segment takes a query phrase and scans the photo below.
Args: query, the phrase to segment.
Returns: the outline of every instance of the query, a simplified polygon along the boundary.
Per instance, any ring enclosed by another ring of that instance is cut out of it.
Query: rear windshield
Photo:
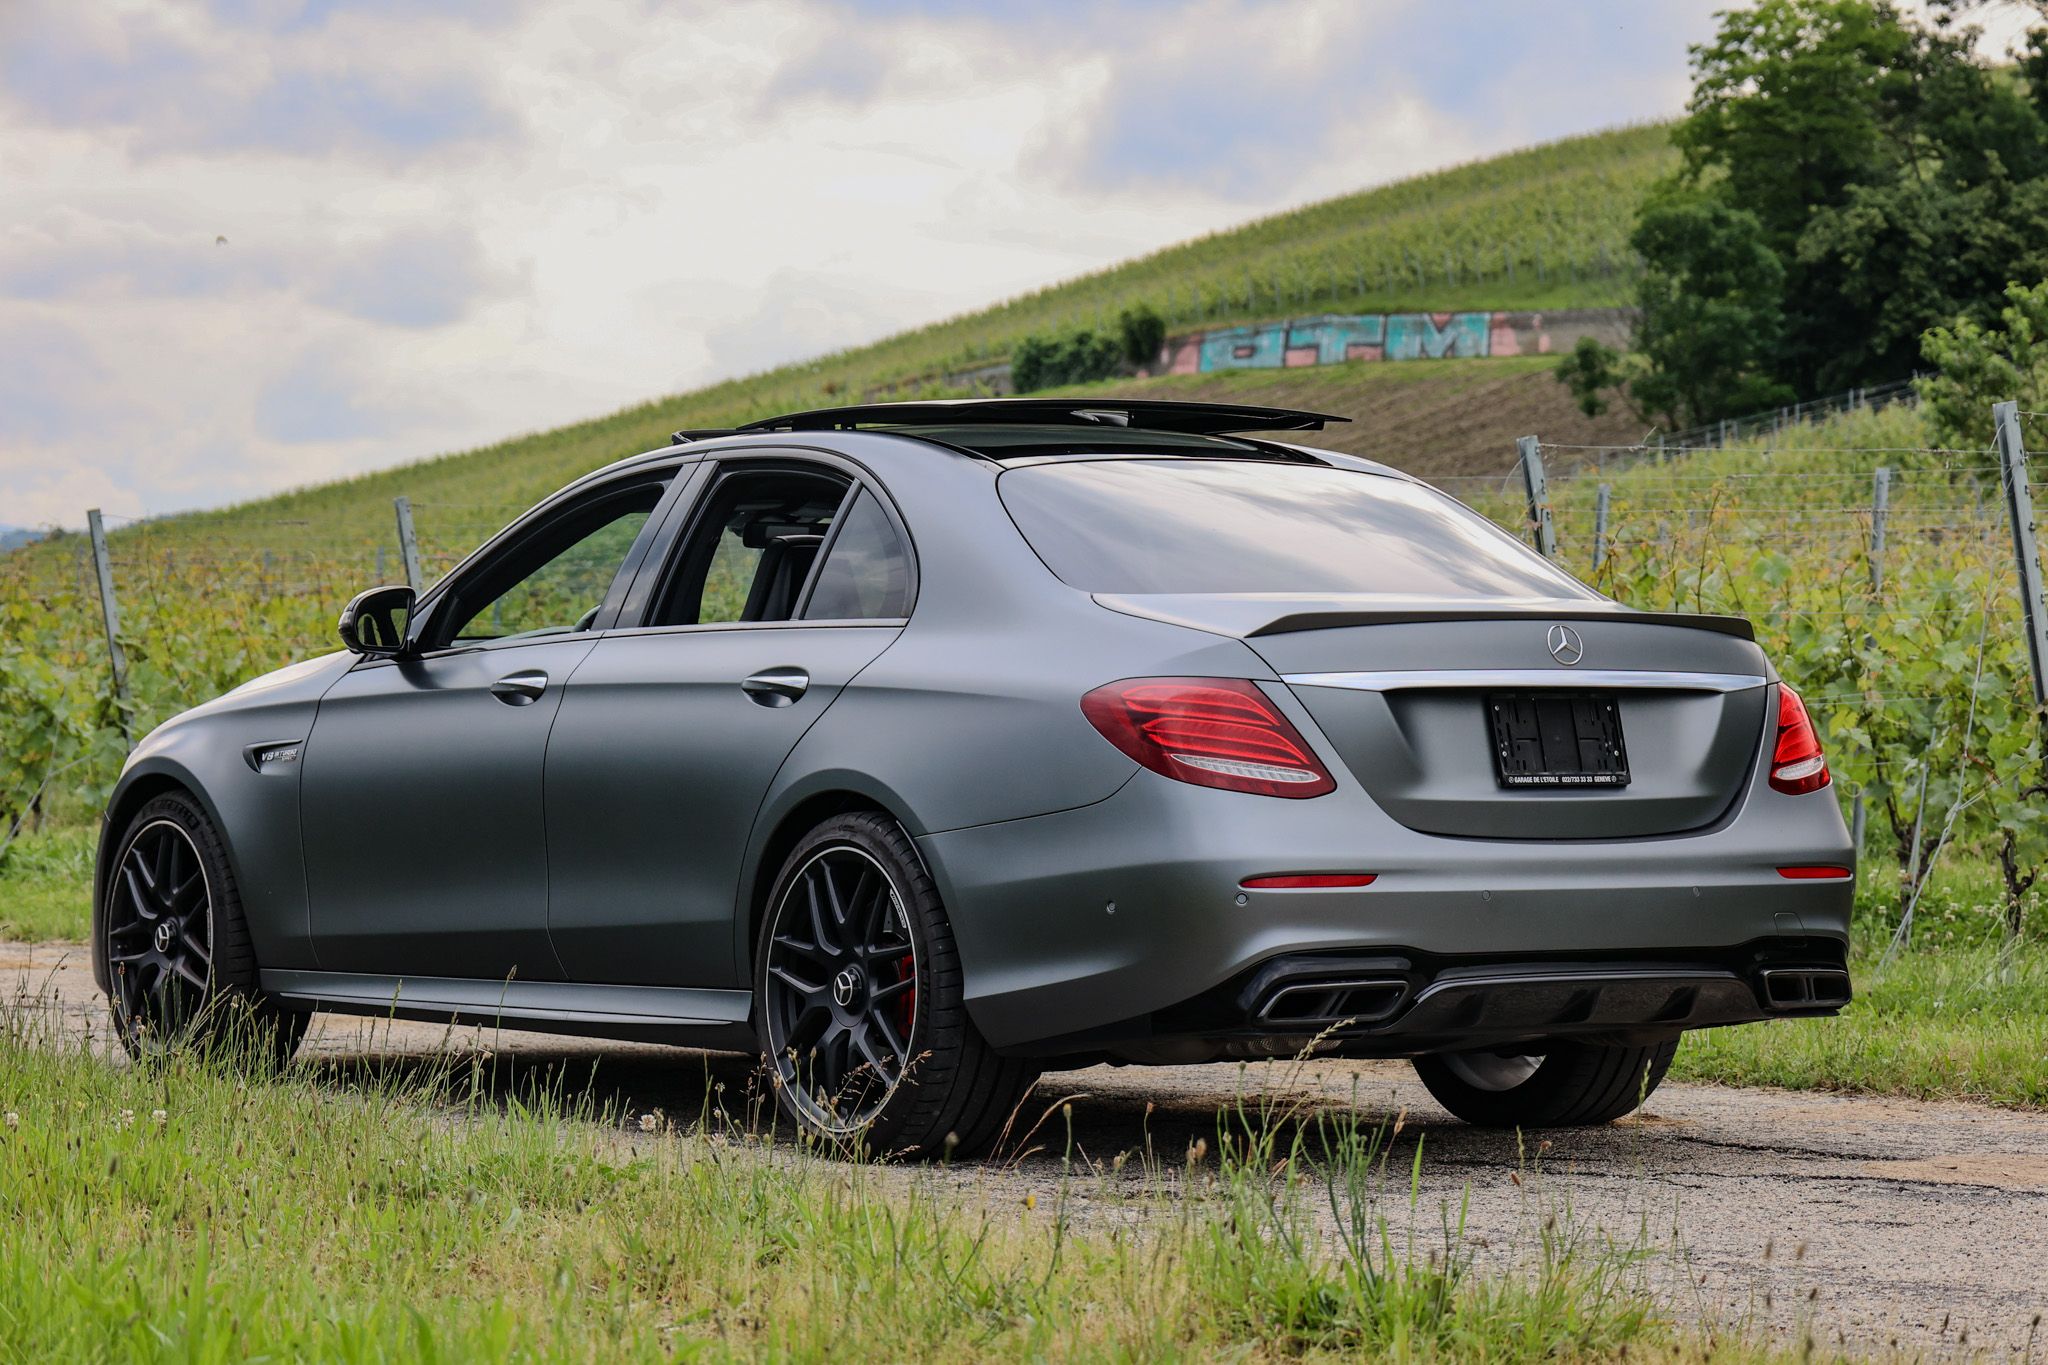
[[[1398,479],[1325,467],[1231,461],[1130,459],[1050,464],[1009,470],[997,484],[1005,506],[1033,549],[1062,581],[1085,591],[1124,594],[1247,593],[1364,593],[1433,598],[1596,597],[1482,517],[1433,489]]]

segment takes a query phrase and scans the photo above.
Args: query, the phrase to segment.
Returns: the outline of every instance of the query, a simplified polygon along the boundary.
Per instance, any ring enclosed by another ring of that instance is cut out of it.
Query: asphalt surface
[[[1437,1107],[1404,1064],[1317,1062],[1161,1068],[1098,1068],[1047,1075],[1020,1120],[1032,1133],[992,1161],[903,1171],[902,1179],[940,1181],[964,1200],[1008,1204],[1029,1216],[1132,1221],[1201,1197],[1222,1136],[1278,1128],[1283,1150],[1295,1115],[1334,1107],[1398,1131],[1381,1206],[1398,1229],[1413,1225],[1425,1247],[1463,1206],[1465,1239],[1482,1258],[1527,1262],[1549,1227],[1650,1252],[1645,1271],[1679,1311],[1771,1334],[1795,1349],[1808,1335],[1824,1351],[2048,1358],[2048,1116],[1967,1105],[1673,1084],[1659,1089],[1643,1112],[1608,1128],[1532,1134],[1528,1140],[1462,1127]],[[509,1089],[542,1078],[590,1092],[623,1143],[674,1141],[642,1126],[695,1128],[708,1112],[719,1136],[743,1123],[754,1078],[751,1061],[674,1049],[326,1016],[315,1023],[305,1054],[327,1081],[343,1087],[368,1070],[439,1067],[451,1050],[488,1054],[489,1084]],[[47,1016],[54,1036],[105,1049],[105,1014],[80,945],[0,945],[0,1000]],[[1421,1143],[1420,1189],[1411,1200],[1407,1174]]]

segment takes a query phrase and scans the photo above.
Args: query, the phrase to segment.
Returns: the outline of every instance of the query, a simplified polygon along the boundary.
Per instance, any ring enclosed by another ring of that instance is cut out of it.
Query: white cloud
[[[1706,0],[1654,21],[1661,62],[1616,90],[1597,86],[1599,34],[1576,34],[1580,66],[1541,91],[1493,88],[1482,79],[1515,57],[1506,39],[1469,30],[1491,5],[1232,0],[1018,8],[790,0],[679,4],[600,0],[564,5],[246,0],[9,5],[0,6],[0,182],[9,186],[0,262],[0,406],[0,522],[78,524],[84,497],[152,513],[220,502],[546,427],[913,326],[1299,202],[1583,127],[1674,112],[1683,95],[1683,40],[1705,22]]]

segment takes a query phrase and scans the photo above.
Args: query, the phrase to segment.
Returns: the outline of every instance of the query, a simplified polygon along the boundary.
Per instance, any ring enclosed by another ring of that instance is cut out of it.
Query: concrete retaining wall
[[[1190,374],[1241,368],[1281,368],[1365,361],[1529,355],[1567,352],[1585,335],[1624,350],[1630,343],[1634,312],[1627,309],[1578,309],[1541,312],[1479,311],[1435,313],[1329,314],[1224,328],[1169,338],[1150,373]],[[934,382],[950,388],[993,394],[1012,393],[1008,360],[965,371],[920,377],[864,390],[863,400],[878,401],[918,391]]]
[[[1633,314],[1624,309],[1583,309],[1542,312],[1475,312],[1326,315],[1217,329],[1168,340],[1157,367],[1165,373],[1188,374],[1240,368],[1283,368],[1363,361],[1513,356],[1568,351],[1585,335],[1619,348],[1628,345]]]

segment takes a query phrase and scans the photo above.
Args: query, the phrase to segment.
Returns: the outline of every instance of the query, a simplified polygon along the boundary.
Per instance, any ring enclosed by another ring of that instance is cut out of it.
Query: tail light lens
[[[1781,682],[1778,686],[1778,712],[1775,744],[1769,777],[1770,786],[1781,793],[1798,795],[1819,790],[1829,785],[1831,779],[1818,737],[1802,700],[1791,686]]]
[[[1319,796],[1335,789],[1333,779],[1295,728],[1254,684],[1246,680],[1201,678],[1152,678],[1118,681],[1093,690],[1081,698],[1084,715],[1109,742],[1144,767],[1175,780],[1227,790],[1298,799]]]

